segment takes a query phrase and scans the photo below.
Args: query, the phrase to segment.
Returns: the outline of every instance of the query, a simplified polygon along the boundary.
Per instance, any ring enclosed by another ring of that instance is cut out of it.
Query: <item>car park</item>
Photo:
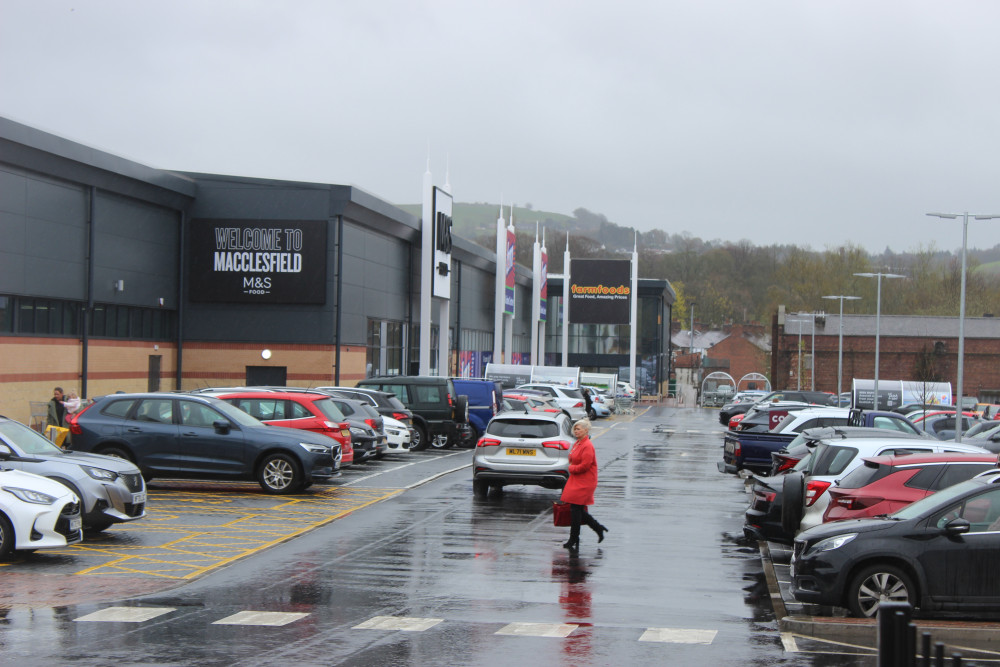
[[[541,383],[530,383],[517,386],[515,390],[521,391],[526,390],[533,390],[549,396],[554,399],[557,404],[569,414],[570,418],[574,421],[587,418],[585,400],[580,389],[564,385]]]
[[[862,464],[865,457],[895,454],[949,452],[973,454],[988,454],[986,450],[970,445],[938,441],[933,439],[889,440],[877,438],[842,441],[825,441],[818,443],[807,464],[801,462],[783,478],[782,524],[787,532],[797,532],[821,524],[823,515],[830,502],[830,495],[827,491],[840,479]]]
[[[488,423],[500,409],[503,395],[503,385],[499,381],[487,379],[459,378],[451,378],[458,394],[467,396],[469,417],[468,422],[469,428],[463,435],[463,445],[474,446],[475,442],[484,432]]]
[[[84,527],[94,531],[102,531],[114,524],[135,521],[146,516],[147,490],[139,469],[131,462],[118,458],[64,450],[56,446],[45,437],[17,421],[0,416],[0,466],[37,474],[63,484],[79,498]]]
[[[98,453],[128,459],[137,465],[147,480],[156,477],[256,480],[266,492],[278,494],[296,493],[315,482],[333,479],[340,465],[340,444],[330,437],[302,430],[271,427],[224,401],[209,395],[158,393],[111,394],[100,398],[71,419],[72,450]]]
[[[435,376],[384,376],[363,379],[358,384],[359,388],[374,389],[392,394],[413,413],[413,439],[411,449],[417,451],[425,449],[429,446],[438,449],[450,447],[459,444],[463,430],[460,426],[468,422],[468,398],[457,393],[451,378]]]
[[[922,431],[927,433],[940,440],[951,440],[955,438],[956,419],[955,412],[942,411],[926,413],[914,420],[915,426]],[[972,413],[963,413],[961,420],[963,433],[971,429],[980,420]]]
[[[14,550],[33,551],[40,549],[60,548],[80,542],[83,536],[81,511],[78,497],[63,484],[32,473],[1,467],[0,472],[0,560],[7,560]]]
[[[890,515],[876,518],[831,522],[804,531],[794,541],[791,563],[792,594],[801,602],[847,608],[856,617],[875,617],[883,601],[912,604],[924,613],[942,610],[985,612],[1000,611],[1000,577],[996,577],[996,554],[1000,552],[1000,471],[993,470],[920,499]]]
[[[384,417],[390,417],[404,424],[406,428],[412,429],[413,421],[413,413],[397,398],[391,393],[360,387],[321,386],[315,388],[316,390],[368,403]]]
[[[569,477],[569,454],[573,441],[571,420],[561,413],[532,412],[502,412],[491,420],[484,434],[477,443],[473,458],[473,490],[476,497],[485,498],[491,488],[502,491],[505,485],[536,485],[551,489],[561,489]]]
[[[863,459],[863,463],[829,489],[830,502],[823,516],[823,522],[874,517],[883,514],[890,514],[915,501],[939,490],[971,478],[997,466],[997,457],[993,454],[938,453],[872,457]]]

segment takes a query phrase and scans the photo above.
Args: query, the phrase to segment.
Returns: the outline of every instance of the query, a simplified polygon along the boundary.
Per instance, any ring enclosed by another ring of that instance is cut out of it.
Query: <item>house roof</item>
[[[957,338],[959,331],[959,317],[944,317],[936,316],[922,317],[912,316],[882,315],[879,319],[879,334],[882,338],[887,336],[925,338]],[[986,317],[966,317],[963,335],[967,338],[1000,338],[1000,318]],[[875,315],[843,315],[843,336],[871,337],[875,334],[876,319]],[[827,314],[823,323],[817,321],[815,333],[825,335],[839,335],[840,316],[836,314]],[[785,334],[798,333],[798,323],[785,323]],[[808,321],[802,325],[804,335],[812,333]]]

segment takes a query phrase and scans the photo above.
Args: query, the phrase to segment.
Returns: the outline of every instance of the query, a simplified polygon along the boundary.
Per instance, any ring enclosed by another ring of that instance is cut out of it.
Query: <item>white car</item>
[[[628,382],[620,381],[617,384],[617,396],[628,398],[636,398],[636,390]]]
[[[77,496],[63,484],[32,473],[3,468],[0,472],[0,560],[8,558],[14,550],[32,550],[64,547],[82,540],[82,520],[80,502]]]
[[[515,389],[534,391],[552,397],[561,408],[566,411],[574,422],[588,417],[586,410],[584,397],[580,389],[563,385],[538,383],[520,385]]]
[[[410,451],[411,435],[410,429],[402,422],[391,417],[382,415],[384,430],[387,440],[387,446],[386,453],[404,453]]]
[[[862,465],[864,458],[892,454],[952,452],[956,453],[991,454],[987,450],[971,445],[951,443],[922,438],[904,439],[895,438],[890,440],[875,437],[843,440],[832,438],[820,442],[813,450],[810,456],[803,459],[783,478],[782,521],[783,526],[799,525],[796,533],[823,523],[823,516],[830,502],[830,494],[826,491],[853,470]]]

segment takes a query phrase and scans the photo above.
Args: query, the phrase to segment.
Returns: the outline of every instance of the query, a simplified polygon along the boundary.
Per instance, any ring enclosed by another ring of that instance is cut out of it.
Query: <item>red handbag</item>
[[[553,522],[554,526],[558,526],[567,527],[571,525],[571,509],[570,504],[560,501],[553,502]]]

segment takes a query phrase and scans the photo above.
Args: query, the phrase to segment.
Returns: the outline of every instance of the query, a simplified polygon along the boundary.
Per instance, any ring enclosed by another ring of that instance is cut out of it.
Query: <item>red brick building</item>
[[[918,317],[881,315],[879,331],[879,378],[886,380],[920,380],[950,382],[954,393],[957,389],[957,359],[959,322],[957,317]],[[964,331],[963,396],[976,396],[981,402],[1000,403],[1000,319],[989,317],[966,317]],[[775,389],[791,389],[800,384],[804,390],[812,387],[813,332],[808,321],[803,325],[785,322],[782,308],[772,318],[771,382]],[[844,315],[843,320],[843,391],[850,391],[852,378],[874,379],[876,317],[872,315]],[[841,317],[836,314],[816,315],[815,328],[815,387],[817,391],[837,392],[839,335],[841,328]],[[802,376],[799,375],[799,326],[802,326]]]

